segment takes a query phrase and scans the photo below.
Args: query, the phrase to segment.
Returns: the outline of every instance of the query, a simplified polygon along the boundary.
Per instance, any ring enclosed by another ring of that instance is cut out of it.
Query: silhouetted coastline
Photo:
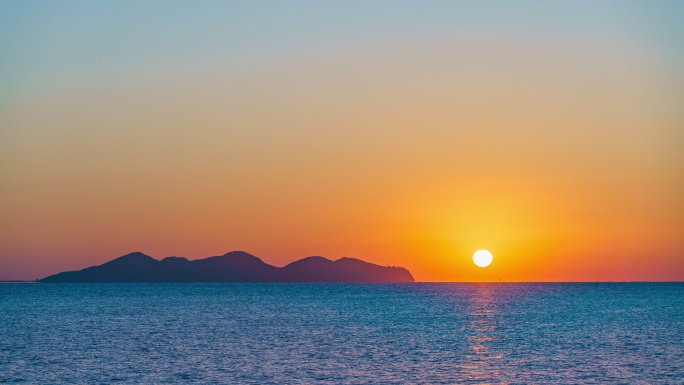
[[[180,257],[170,257],[158,260],[139,252],[130,253],[98,266],[94,266],[77,271],[64,272],[49,276],[39,281],[48,283],[91,282],[415,282],[411,274],[406,268],[375,265],[355,258],[343,258],[333,261],[320,256],[308,257],[291,263],[281,268],[267,264],[257,257],[242,251],[233,251],[224,255],[195,260],[190,260]]]

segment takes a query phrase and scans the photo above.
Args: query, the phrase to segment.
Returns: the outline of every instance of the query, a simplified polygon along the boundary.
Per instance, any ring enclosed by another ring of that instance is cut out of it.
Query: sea
[[[55,384],[684,384],[684,283],[420,283],[398,284],[187,284],[34,284],[0,284],[0,383]]]

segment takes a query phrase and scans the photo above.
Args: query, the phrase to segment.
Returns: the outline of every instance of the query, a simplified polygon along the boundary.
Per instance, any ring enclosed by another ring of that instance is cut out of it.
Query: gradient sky
[[[684,22],[684,1],[463,1],[389,1],[300,2],[10,1],[0,3],[0,279],[32,279],[98,264],[135,250],[159,258],[176,255],[194,259],[243,249],[278,267],[305,256],[356,257],[375,263],[405,266],[420,281],[555,281],[684,280]],[[489,269],[476,268],[470,256],[480,248],[490,249],[495,259]]]

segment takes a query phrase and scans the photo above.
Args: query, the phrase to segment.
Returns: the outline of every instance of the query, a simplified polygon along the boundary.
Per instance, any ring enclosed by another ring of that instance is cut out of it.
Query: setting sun
[[[489,251],[485,250],[479,250],[474,253],[473,258],[473,262],[479,267],[486,267],[490,265],[493,259],[492,255]]]

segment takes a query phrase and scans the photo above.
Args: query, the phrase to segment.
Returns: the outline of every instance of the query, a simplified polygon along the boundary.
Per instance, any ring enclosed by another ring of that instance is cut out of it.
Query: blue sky
[[[294,55],[310,55],[322,51],[352,49],[357,45],[377,46],[413,40],[415,44],[445,43],[455,36],[463,35],[476,41],[484,36],[498,37],[519,36],[535,39],[551,39],[583,41],[606,40],[618,44],[646,45],[677,63],[682,64],[684,35],[681,17],[684,13],[684,4],[676,1],[586,1],[564,2],[532,1],[517,2],[499,1],[460,2],[456,1],[417,2],[413,1],[278,2],[96,1],[16,1],[0,4],[0,80],[6,98],[14,93],[41,92],[41,88],[64,87],[86,81],[105,81],[139,77],[155,71],[201,71],[238,61],[247,65]]]

